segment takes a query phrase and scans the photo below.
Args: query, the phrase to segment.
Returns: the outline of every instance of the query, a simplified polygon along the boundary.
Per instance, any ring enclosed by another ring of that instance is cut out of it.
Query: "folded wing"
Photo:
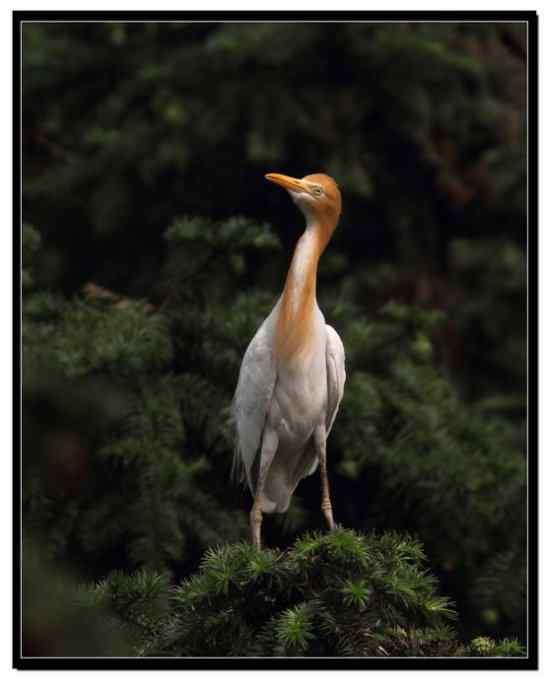
[[[232,405],[232,412],[237,431],[234,469],[242,480],[245,476],[251,491],[255,493],[256,472],[254,468],[254,463],[261,448],[263,432],[271,404],[276,378],[276,371],[273,358],[271,326],[269,318],[262,325],[248,346],[241,365],[239,378]]]

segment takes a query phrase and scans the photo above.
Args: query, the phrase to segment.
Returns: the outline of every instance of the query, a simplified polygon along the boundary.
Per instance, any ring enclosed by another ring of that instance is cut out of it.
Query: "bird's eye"
[[[312,187],[312,193],[315,197],[319,197],[322,195],[323,191],[321,187],[319,186],[314,186],[316,187]]]

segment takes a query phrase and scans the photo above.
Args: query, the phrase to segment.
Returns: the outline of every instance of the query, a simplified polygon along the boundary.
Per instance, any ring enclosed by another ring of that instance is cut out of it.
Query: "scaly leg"
[[[326,440],[326,432],[325,427],[316,427],[314,438],[319,460],[321,480],[321,509],[324,515],[328,527],[331,531],[335,527],[331,502],[330,497],[330,490],[327,469]]]
[[[274,430],[266,429],[264,433],[261,451],[260,464],[253,505],[250,514],[250,522],[252,543],[259,551],[261,548],[262,501],[264,487],[267,476],[278,446],[278,436]]]

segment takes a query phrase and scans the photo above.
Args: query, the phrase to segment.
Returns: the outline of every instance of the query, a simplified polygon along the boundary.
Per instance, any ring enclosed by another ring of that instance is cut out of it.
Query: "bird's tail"
[[[297,484],[290,475],[285,465],[273,465],[270,470],[266,480],[263,493],[262,512],[267,513],[283,513],[287,511],[294,491]]]
[[[289,464],[281,462],[272,465],[269,472],[264,489],[264,497],[263,512],[269,513],[274,512],[283,513],[287,511],[293,494],[299,482],[305,477],[313,473],[318,465],[318,459],[314,445],[310,443],[305,448],[298,462]]]

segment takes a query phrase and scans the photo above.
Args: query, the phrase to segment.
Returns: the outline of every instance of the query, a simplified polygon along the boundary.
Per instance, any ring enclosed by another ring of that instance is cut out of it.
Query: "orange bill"
[[[272,182],[281,186],[290,191],[308,192],[308,191],[304,184],[301,180],[285,175],[277,173],[269,173],[265,175],[266,179]]]

